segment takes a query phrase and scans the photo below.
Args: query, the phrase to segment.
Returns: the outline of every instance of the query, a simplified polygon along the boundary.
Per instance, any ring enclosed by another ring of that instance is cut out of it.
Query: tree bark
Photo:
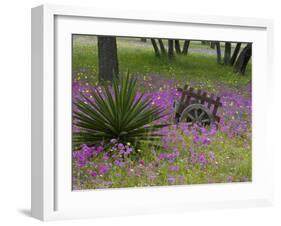
[[[244,74],[246,70],[247,65],[251,57],[252,53],[252,44],[250,43],[246,45],[246,46],[242,51],[239,56],[236,62],[234,67],[234,71],[237,73]]]
[[[187,55],[189,47],[190,41],[190,40],[185,40],[183,47],[182,54]]]
[[[99,71],[99,81],[101,82],[112,81],[114,77],[118,75],[119,71],[118,65],[117,46],[116,41],[116,37],[106,36],[98,36],[98,51]]]
[[[233,66],[239,53],[241,47],[241,43],[237,43],[234,51],[232,56],[230,60],[230,65]]]
[[[220,64],[221,64],[221,55],[220,42],[216,41],[218,42],[215,42],[216,49],[217,55],[217,63]]]
[[[162,55],[166,55],[166,50],[164,45],[162,39],[158,39],[159,44],[161,51]]]
[[[179,42],[179,40],[175,40],[175,49],[177,54],[181,54],[180,40]]]
[[[174,56],[174,52],[173,39],[169,39],[168,42],[168,57],[171,58]]]
[[[156,39],[151,39],[151,42],[153,46],[155,54],[156,57],[160,57],[160,54],[159,49],[155,40]]]
[[[224,57],[224,63],[225,65],[229,65],[230,61],[231,53],[231,42],[225,42],[225,46]]]

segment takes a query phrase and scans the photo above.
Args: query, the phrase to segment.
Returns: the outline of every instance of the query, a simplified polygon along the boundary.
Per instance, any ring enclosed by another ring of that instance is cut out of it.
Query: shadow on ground
[[[29,209],[20,209],[17,211],[23,215],[28,216],[26,217],[31,217],[31,210]]]

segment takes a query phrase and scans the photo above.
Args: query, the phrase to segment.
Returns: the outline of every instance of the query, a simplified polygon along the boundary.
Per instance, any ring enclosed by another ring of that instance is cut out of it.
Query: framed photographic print
[[[272,34],[273,26],[271,20],[172,14],[152,14],[145,12],[126,12],[61,6],[45,5],[32,9],[32,216],[44,220],[137,214],[178,211],[193,209],[219,208],[268,205],[272,203],[272,153],[266,141],[267,127],[266,123],[272,80]]]

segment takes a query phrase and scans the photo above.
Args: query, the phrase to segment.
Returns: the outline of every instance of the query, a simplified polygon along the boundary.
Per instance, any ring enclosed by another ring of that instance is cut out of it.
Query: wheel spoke
[[[202,110],[202,111],[199,117],[199,120],[202,120],[204,115],[205,115],[205,111]]]
[[[195,109],[194,112],[195,116],[195,120],[198,121],[198,109]]]
[[[201,121],[203,123],[210,122],[210,119],[208,118]]]
[[[187,114],[192,121],[194,120],[194,117],[189,113],[187,113]]]

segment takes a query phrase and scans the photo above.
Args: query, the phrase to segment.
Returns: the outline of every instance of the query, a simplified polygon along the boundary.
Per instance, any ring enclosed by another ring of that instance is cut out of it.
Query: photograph
[[[212,184],[217,183],[243,183],[252,182],[252,43],[218,40],[200,40],[182,39],[151,37],[128,37],[76,34],[72,34],[72,160],[72,190],[123,188],[180,185]]]

